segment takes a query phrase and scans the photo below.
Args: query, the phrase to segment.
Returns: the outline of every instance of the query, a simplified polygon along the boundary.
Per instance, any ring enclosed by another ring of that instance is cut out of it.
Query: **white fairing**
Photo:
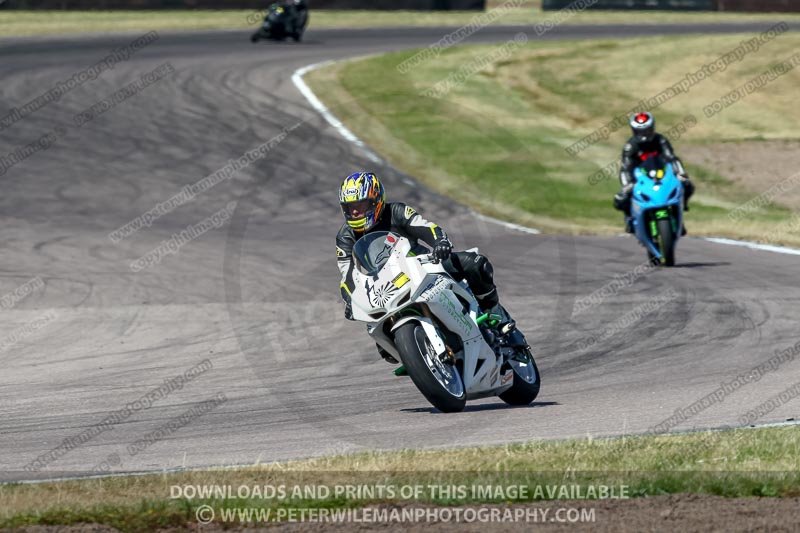
[[[430,313],[446,329],[460,338],[464,347],[463,351],[455,352],[455,359],[463,361],[462,381],[468,399],[500,394],[512,386],[512,369],[501,375],[502,358],[487,344],[476,322],[479,311],[477,302],[467,286],[452,279],[439,264],[432,263],[429,256],[409,256],[410,244],[407,239],[391,234],[397,241],[387,261],[374,277],[354,269],[352,299],[353,319],[369,323],[368,332],[386,351],[399,358],[398,351],[394,343],[393,332],[411,320],[422,326],[435,351],[440,355],[446,351],[445,339],[437,324],[430,318],[417,313],[401,312],[420,303],[425,303]],[[389,327],[386,320],[397,314],[402,316]]]

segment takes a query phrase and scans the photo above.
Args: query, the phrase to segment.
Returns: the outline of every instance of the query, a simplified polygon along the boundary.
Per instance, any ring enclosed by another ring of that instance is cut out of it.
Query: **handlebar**
[[[431,263],[435,264],[439,264],[443,262],[434,258],[432,253],[427,253],[429,254],[422,254],[415,256],[420,262],[422,264]]]

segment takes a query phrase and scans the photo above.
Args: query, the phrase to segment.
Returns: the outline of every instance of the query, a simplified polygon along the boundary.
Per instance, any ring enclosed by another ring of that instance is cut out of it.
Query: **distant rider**
[[[633,135],[623,147],[620,177],[622,188],[614,197],[614,207],[625,214],[625,230],[628,234],[633,232],[633,228],[631,216],[631,200],[633,187],[635,183],[634,169],[642,164],[648,157],[660,155],[666,162],[673,164],[676,175],[683,185],[684,189],[684,210],[689,211],[688,201],[693,194],[695,189],[679,158],[675,154],[671,144],[665,136],[655,132],[655,119],[648,111],[632,115],[629,122]],[[685,228],[681,231],[685,234]]]
[[[351,294],[354,286],[352,274],[353,270],[352,251],[356,241],[368,233],[376,231],[388,231],[408,238],[415,253],[429,253],[418,244],[423,242],[431,247],[433,257],[442,264],[448,274],[458,281],[465,279],[482,309],[502,316],[506,322],[513,322],[500,302],[493,279],[493,267],[485,256],[471,252],[452,252],[452,245],[445,232],[437,225],[424,219],[411,207],[399,202],[386,203],[384,187],[375,174],[360,172],[352,174],[345,179],[340,188],[339,201],[346,221],[337,234],[336,241],[337,263],[342,276],[341,285],[341,294],[345,304],[345,318],[352,320]],[[397,364],[397,360],[378,346],[379,353],[388,363]]]
[[[287,11],[290,16],[290,19],[294,21],[296,25],[294,29],[296,31],[301,31],[303,24],[304,16],[307,16],[308,7],[305,0],[287,0],[281,3],[281,4]]]

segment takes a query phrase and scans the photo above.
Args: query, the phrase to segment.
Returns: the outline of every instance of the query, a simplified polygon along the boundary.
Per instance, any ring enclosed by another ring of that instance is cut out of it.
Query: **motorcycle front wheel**
[[[539,393],[541,384],[539,371],[530,349],[525,350],[511,358],[508,362],[514,373],[512,386],[507,390],[499,395],[500,399],[510,405],[527,405],[534,401]]]
[[[665,219],[658,220],[657,225],[659,240],[659,244],[665,266],[671,267],[675,265],[675,235],[672,229],[672,224],[670,220],[665,218]]]
[[[464,409],[466,402],[466,395],[462,379],[458,370],[451,362],[443,361],[436,353],[422,326],[416,322],[409,322],[398,329],[395,335],[395,340],[403,363],[410,377],[419,390],[432,405],[443,412],[459,412]]]

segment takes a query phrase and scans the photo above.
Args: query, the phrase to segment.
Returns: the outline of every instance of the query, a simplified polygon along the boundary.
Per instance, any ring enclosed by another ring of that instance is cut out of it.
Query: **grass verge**
[[[0,37],[93,32],[107,32],[169,30],[252,29],[261,21],[258,12],[251,10],[206,10],[76,11],[0,10]],[[353,28],[419,26],[460,26],[468,23],[481,13],[461,11],[444,12],[370,11],[355,10],[349,11],[311,10],[311,28]],[[683,12],[617,12],[602,11],[579,13],[566,22],[573,24],[636,23],[677,23],[732,22],[778,20],[800,20],[799,14],[687,13]],[[545,21],[554,16],[553,12],[541,12],[539,1],[528,1],[520,7],[503,10],[502,16],[492,17],[494,24],[534,24]],[[505,2],[498,0],[491,0],[488,9],[493,9]]]
[[[578,486],[581,499],[599,495],[600,486],[615,487],[616,496],[640,497],[676,493],[692,493],[739,497],[753,496],[800,497],[800,427],[788,427],[696,433],[683,435],[574,440],[559,442],[534,442],[487,447],[444,450],[413,450],[354,454],[246,468],[0,486],[0,528],[33,525],[106,524],[127,532],[151,531],[161,527],[184,526],[195,521],[196,508],[207,504],[218,511],[240,507],[271,510],[274,520],[279,509],[317,508],[333,509],[356,508],[375,503],[402,502],[459,505],[469,503],[502,503],[555,499],[575,499],[575,489],[560,489]],[[230,486],[232,495],[187,498],[186,486]],[[266,486],[284,487],[284,497],[251,497],[256,487],[267,495]],[[374,494],[348,494],[345,485],[373,487]],[[465,492],[445,494],[429,487],[462,486]],[[419,494],[403,496],[403,487],[423,487]],[[239,487],[246,487],[250,494],[239,494]],[[303,493],[313,486],[316,494]],[[382,494],[377,494],[378,486],[384,487]],[[387,487],[395,487],[393,497]]]
[[[614,171],[594,185],[589,178],[619,160],[620,149],[630,134],[626,126],[573,157],[565,149],[642,100],[658,94],[739,45],[743,35],[660,37],[620,41],[598,40],[454,47],[402,73],[397,66],[417,52],[407,51],[337,64],[309,73],[308,82],[338,117],[393,165],[440,191],[487,214],[549,231],[612,234],[621,230],[621,215],[611,207],[611,198],[619,185]],[[800,82],[800,68],[791,71],[708,119],[703,108],[800,49],[800,35],[787,32],[654,109],[661,131],[686,123],[684,136],[673,141],[680,156],[682,147],[693,144],[799,138],[800,108],[794,104],[794,89]],[[790,223],[792,212],[788,206],[766,205],[733,222],[728,213],[786,176],[756,175],[750,184],[734,183],[724,177],[725,168],[704,168],[684,160],[699,189],[686,222],[693,235],[712,235],[794,245],[800,244],[798,225]],[[442,98],[425,95],[434,88],[447,88]],[[457,77],[477,64],[476,73]]]

